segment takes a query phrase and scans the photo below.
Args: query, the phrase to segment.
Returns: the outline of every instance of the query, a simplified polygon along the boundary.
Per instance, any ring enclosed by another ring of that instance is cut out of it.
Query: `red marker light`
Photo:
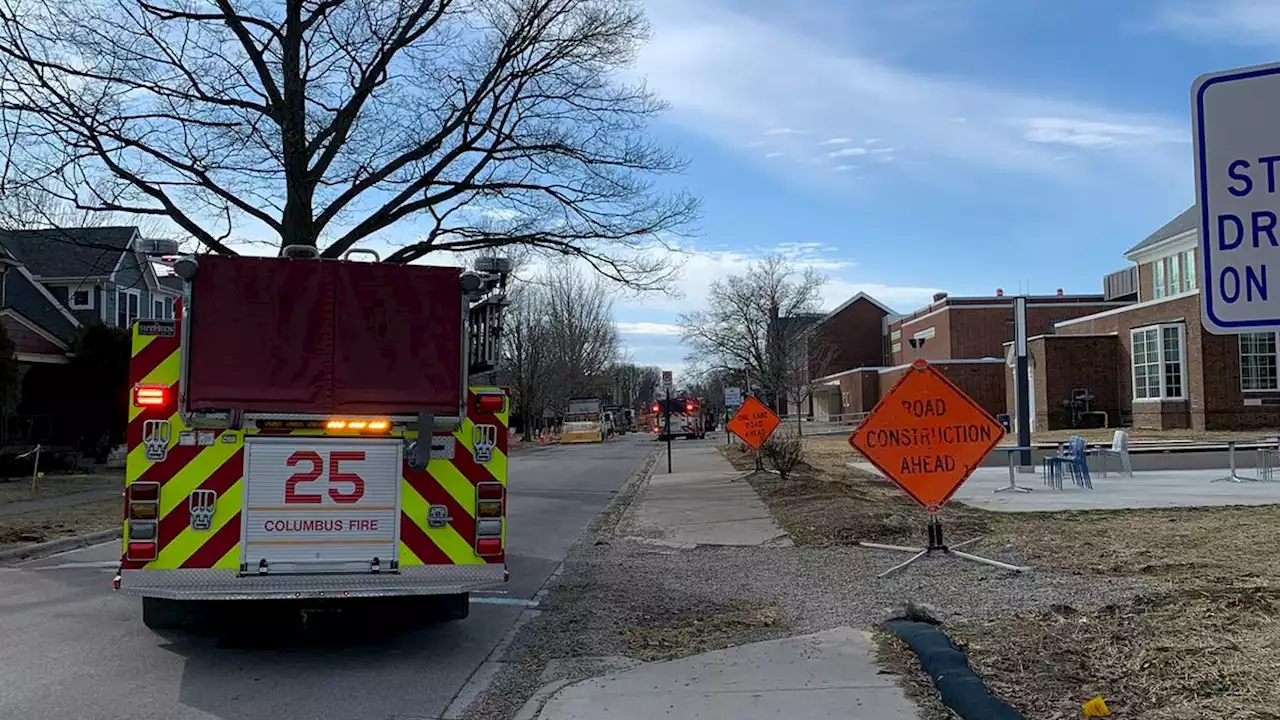
[[[476,395],[476,408],[480,413],[493,414],[500,413],[504,409],[505,403],[505,395],[498,393],[480,393]]]

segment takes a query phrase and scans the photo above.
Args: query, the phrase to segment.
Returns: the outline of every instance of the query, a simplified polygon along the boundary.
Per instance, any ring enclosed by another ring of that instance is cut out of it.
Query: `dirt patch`
[[[646,661],[663,661],[749,642],[753,636],[764,630],[778,630],[786,627],[785,619],[779,606],[773,603],[760,603],[743,601],[721,609],[707,608],[671,615],[642,614],[635,617],[621,630],[622,644],[627,656]]]
[[[1140,717],[1151,720],[1280,718],[1280,686],[1275,680],[1280,664],[1280,556],[1268,550],[1280,543],[1280,506],[1018,513],[992,513],[952,502],[942,515],[951,540],[983,535],[982,548],[1015,548],[1035,569],[1028,577],[1059,575],[1143,580],[1152,588],[1131,601],[1091,610],[1077,610],[1068,596],[1040,608],[982,622],[949,619],[945,627],[994,691],[1031,719],[1079,718],[1081,702],[1101,694],[1117,717]],[[807,475],[786,483],[762,474],[751,479],[764,501],[798,545],[849,545],[865,539],[919,545],[923,534],[920,510],[884,479],[847,466],[857,457],[841,440],[809,439]],[[882,642],[886,662],[909,673],[907,686],[926,698],[925,679],[901,653],[906,650],[895,639]],[[944,608],[964,618],[963,607]]]
[[[104,492],[108,490],[122,490],[124,486],[123,474],[95,474],[93,475],[68,475],[46,476],[38,481],[33,493],[31,478],[18,478],[7,480],[0,480],[0,507],[7,504],[45,498],[50,498],[85,492]]]
[[[11,516],[0,516],[0,550],[81,535],[116,528],[121,525],[121,504],[119,500],[109,500],[68,506],[55,509],[38,510]]]

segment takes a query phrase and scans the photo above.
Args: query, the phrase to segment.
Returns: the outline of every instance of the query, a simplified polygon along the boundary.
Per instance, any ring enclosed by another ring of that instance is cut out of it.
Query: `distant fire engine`
[[[670,433],[672,437],[682,436],[688,439],[701,439],[706,437],[707,430],[703,410],[703,404],[700,398],[680,395],[672,397],[670,401]],[[653,432],[658,434],[660,442],[667,440],[667,420],[666,415],[668,404],[665,398],[651,405]]]
[[[512,266],[504,259],[478,260],[475,270],[319,259],[311,248],[290,249],[280,258],[211,255],[179,258],[172,262],[186,289],[175,320],[139,320],[133,328],[123,551],[115,588],[143,598],[143,621],[151,628],[176,628],[193,618],[192,609],[224,609],[235,601],[296,600],[313,603],[375,597],[419,598],[422,611],[454,618],[467,616],[470,591],[502,585],[508,577],[505,563],[508,402],[503,388],[467,385],[472,374],[492,369],[497,363],[506,280]]]

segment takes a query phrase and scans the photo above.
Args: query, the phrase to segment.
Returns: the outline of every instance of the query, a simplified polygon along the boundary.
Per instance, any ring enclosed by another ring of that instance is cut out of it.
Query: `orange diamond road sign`
[[[916,360],[849,438],[849,443],[904,492],[931,513],[938,511],[1004,437],[1005,428],[926,361]]]
[[[759,449],[781,423],[777,415],[753,396],[748,396],[732,419],[726,425],[726,429],[739,437],[748,445],[755,449]]]

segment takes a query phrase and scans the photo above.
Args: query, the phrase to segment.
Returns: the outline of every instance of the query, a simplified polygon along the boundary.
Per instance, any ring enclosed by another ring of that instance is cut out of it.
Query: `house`
[[[1105,278],[1105,292],[1136,291],[1136,302],[1126,306],[1056,323],[1051,333],[1030,338],[1032,430],[1066,428],[1082,424],[1074,397],[1087,394],[1090,413],[1114,426],[1160,429],[1230,430],[1280,427],[1280,383],[1277,378],[1277,340],[1274,331],[1215,336],[1202,329],[1198,283],[1200,267],[1199,216],[1193,205],[1124,253],[1131,266]]]
[[[883,327],[873,331],[869,324],[857,331],[850,327],[841,335],[843,342],[860,344],[864,349],[857,365],[837,369],[818,380],[820,386],[838,388],[840,414],[855,416],[869,412],[903,375],[914,359],[925,358],[992,415],[1004,411],[1006,403],[1005,370],[1005,344],[1012,340],[1014,332],[1014,298],[997,289],[996,295],[983,297],[953,297],[946,293],[936,293],[928,305],[906,315],[882,314]],[[1047,333],[1056,322],[1125,306],[1132,299],[1109,299],[1100,294],[1067,295],[1060,290],[1054,295],[1027,297],[1029,325],[1034,332]]]
[[[172,318],[176,301],[182,289],[158,275],[145,253],[152,250],[177,251],[172,243],[142,239],[135,227],[103,227],[0,231],[0,321],[14,345],[22,383],[21,397],[11,397],[4,411],[9,417],[0,428],[8,440],[13,412],[45,414],[65,404],[64,398],[54,398],[61,381],[57,366],[67,364],[73,338],[80,328],[95,323],[124,328],[139,318]]]

